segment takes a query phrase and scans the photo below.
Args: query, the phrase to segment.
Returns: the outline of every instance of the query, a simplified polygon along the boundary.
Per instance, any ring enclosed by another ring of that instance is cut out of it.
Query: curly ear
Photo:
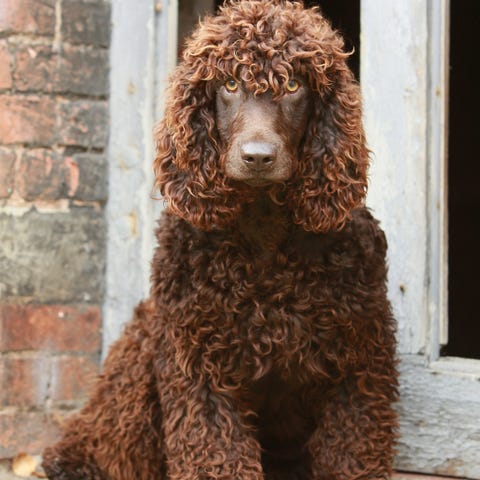
[[[337,72],[337,80],[330,86],[329,93],[318,97],[307,131],[303,155],[298,164],[293,187],[288,196],[288,202],[294,216],[294,222],[300,225],[306,230],[318,233],[341,229],[349,218],[351,211],[363,203],[367,188],[367,172],[369,160],[362,123],[362,115],[359,88],[350,71],[346,66]]]
[[[156,185],[167,202],[169,211],[201,229],[209,230],[232,221],[240,207],[235,190],[228,184],[228,180],[219,169],[219,157],[215,124],[214,101],[214,93],[211,82],[205,81],[205,75],[184,64],[178,67],[168,92],[164,118],[155,129],[156,148],[157,152],[154,164],[154,171],[156,179]]]

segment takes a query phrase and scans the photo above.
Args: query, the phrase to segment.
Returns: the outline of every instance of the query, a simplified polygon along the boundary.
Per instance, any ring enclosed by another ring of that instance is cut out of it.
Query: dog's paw
[[[95,465],[84,463],[73,463],[54,455],[50,455],[46,454],[43,459],[42,466],[46,474],[48,479],[53,480],[104,480],[104,477]]]

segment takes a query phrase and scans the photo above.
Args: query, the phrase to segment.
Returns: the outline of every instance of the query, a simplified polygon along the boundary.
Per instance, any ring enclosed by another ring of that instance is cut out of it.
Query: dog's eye
[[[297,91],[300,87],[300,83],[296,80],[294,79],[290,79],[286,84],[286,90],[291,93],[293,93]]]
[[[238,90],[238,84],[234,79],[230,79],[226,81],[225,86],[226,90],[230,92],[234,92]]]

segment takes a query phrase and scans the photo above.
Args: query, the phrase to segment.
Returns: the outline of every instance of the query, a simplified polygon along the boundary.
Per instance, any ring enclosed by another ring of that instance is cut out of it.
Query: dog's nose
[[[243,162],[251,169],[260,171],[270,167],[275,163],[276,157],[276,146],[273,144],[265,142],[247,142],[241,146],[241,157]]]

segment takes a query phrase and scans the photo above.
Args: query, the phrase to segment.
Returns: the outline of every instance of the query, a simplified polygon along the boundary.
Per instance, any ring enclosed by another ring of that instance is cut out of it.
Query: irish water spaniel
[[[385,236],[364,204],[368,156],[362,124],[359,89],[347,64],[342,39],[319,12],[284,0],[235,0],[221,8],[218,16],[205,19],[187,43],[183,59],[173,75],[167,97],[165,117],[156,130],[157,155],[154,166],[157,184],[168,205],[158,226],[158,247],[154,257],[150,298],[140,305],[120,340],[112,348],[90,401],[67,425],[63,439],[44,453],[44,467],[50,479],[181,480],[386,479],[390,476],[397,417],[391,407],[397,396],[394,325],[386,289]]]

